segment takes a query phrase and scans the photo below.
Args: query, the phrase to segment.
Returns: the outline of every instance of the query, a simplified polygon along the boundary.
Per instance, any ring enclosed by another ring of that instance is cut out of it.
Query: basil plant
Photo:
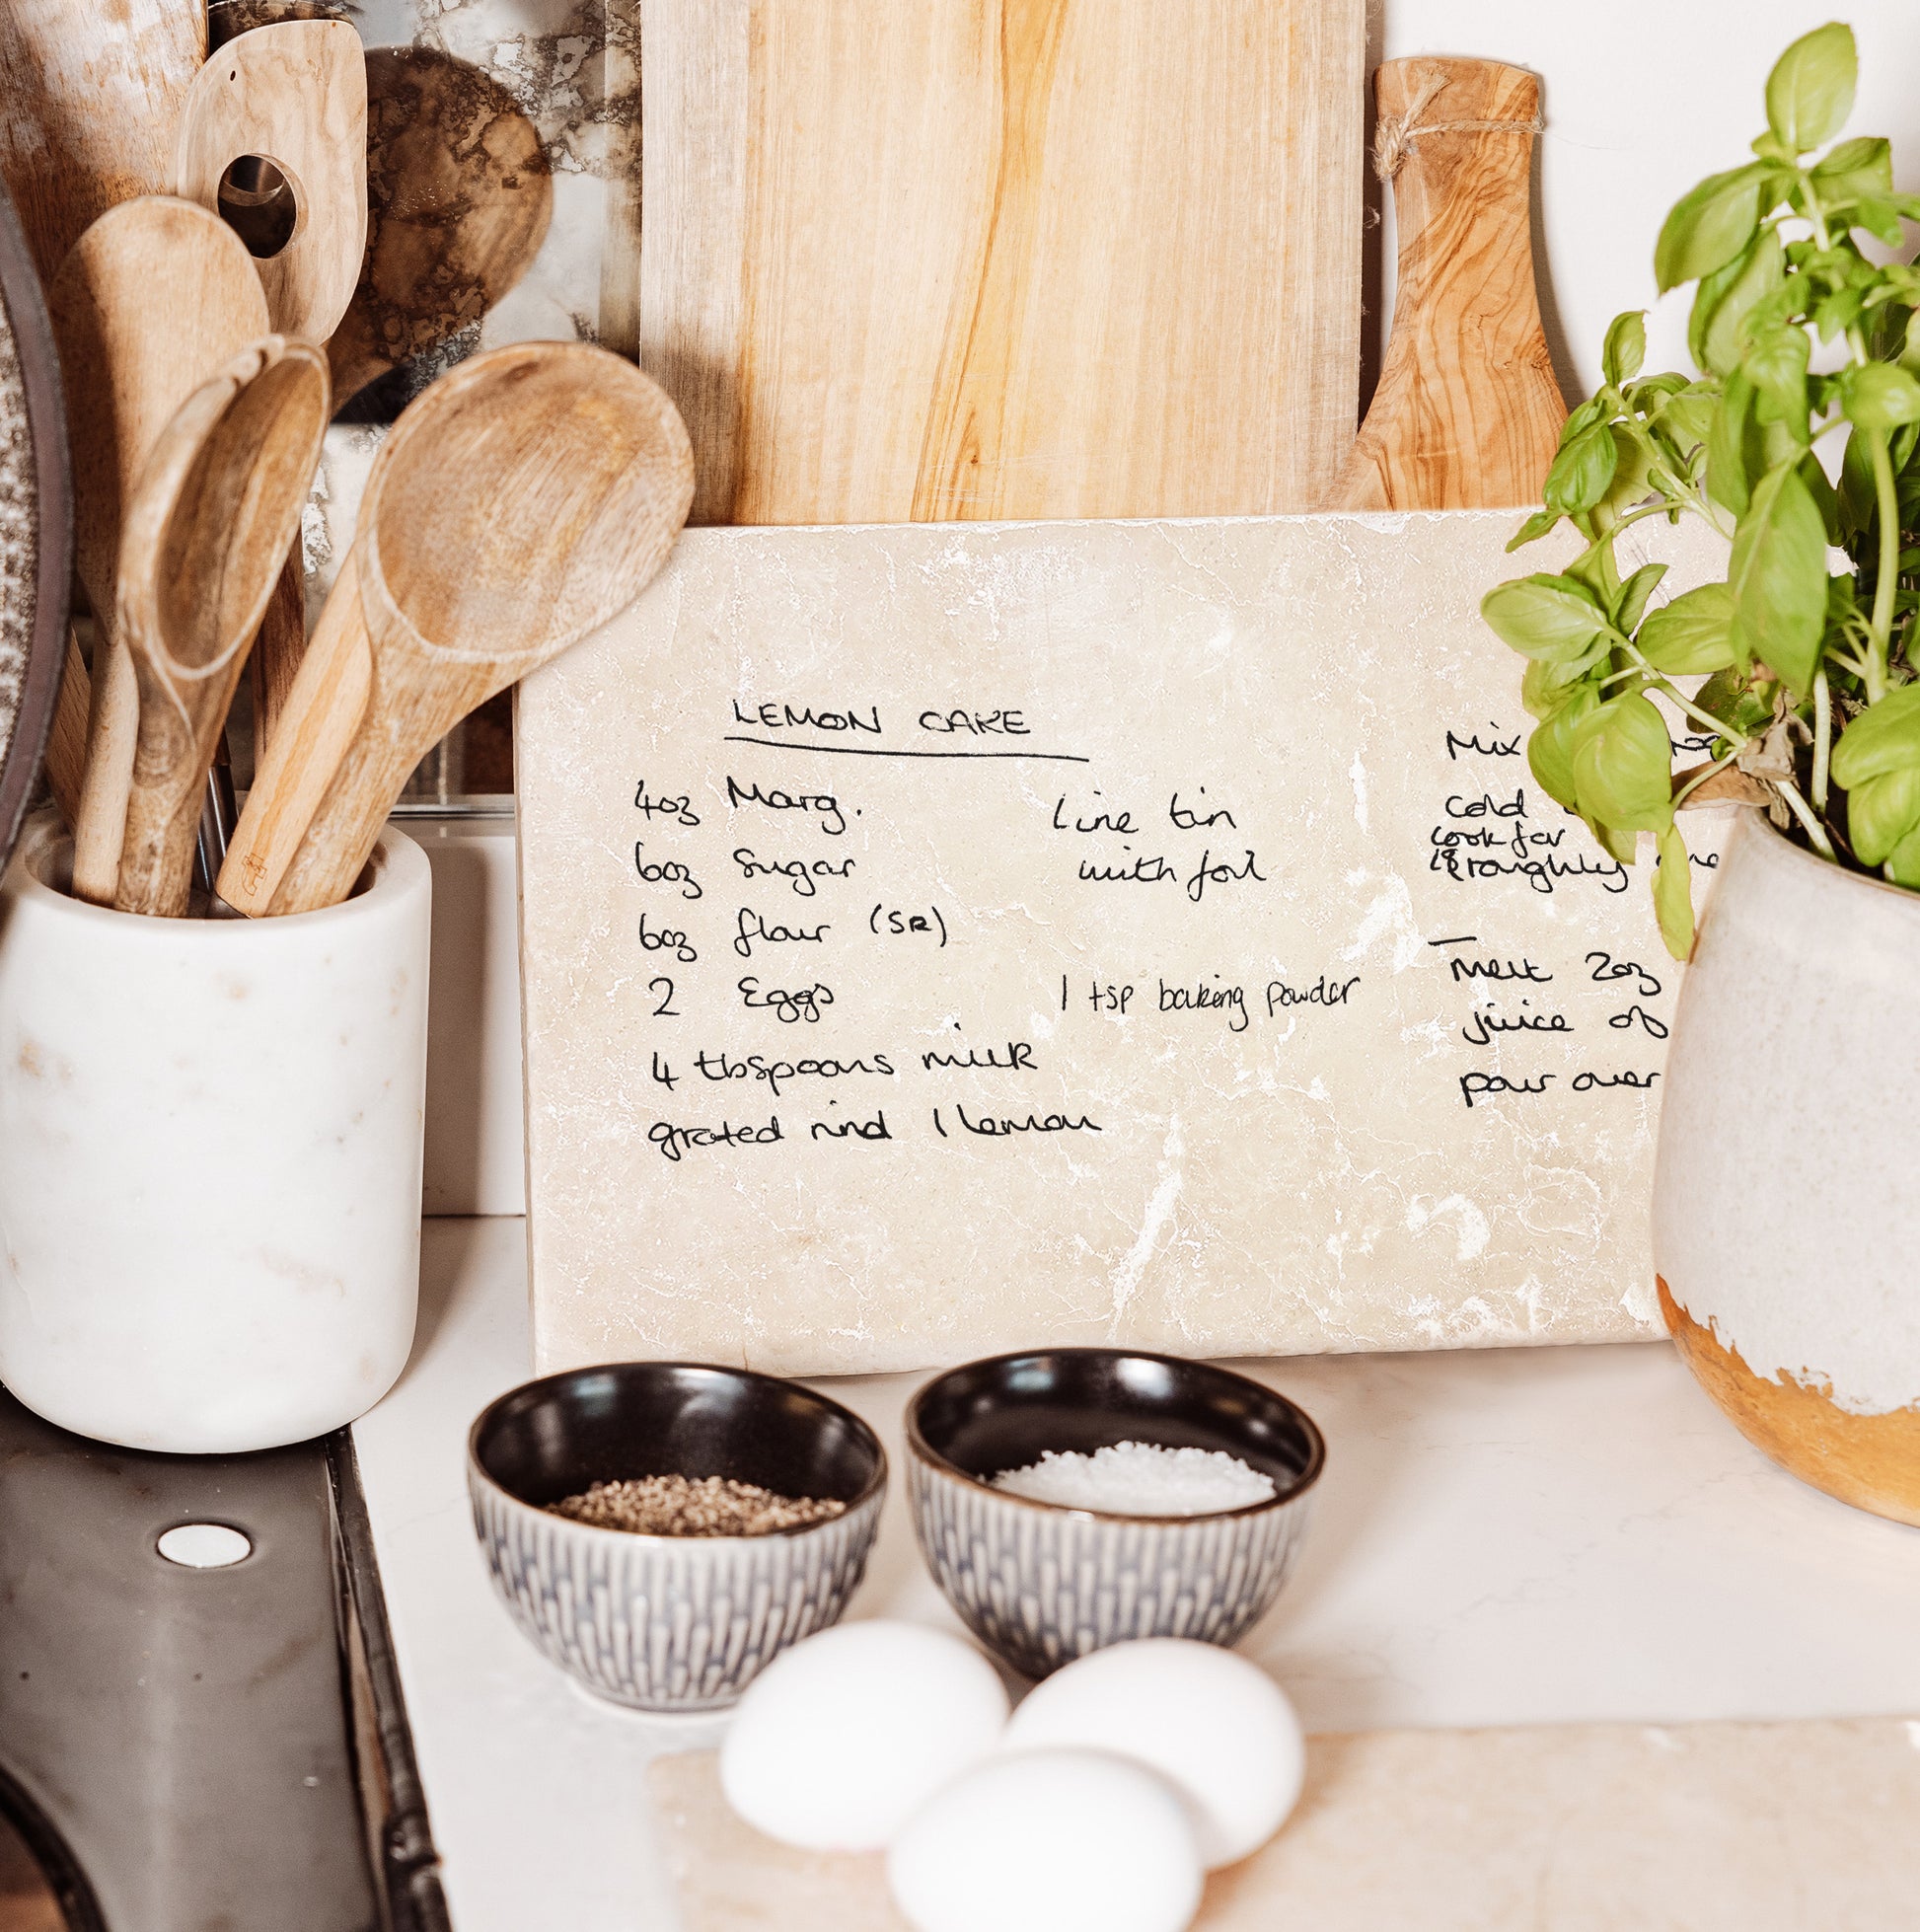
[[[1920,691],[1913,645],[1920,505],[1920,267],[1873,259],[1862,239],[1901,251],[1904,219],[1920,220],[1920,198],[1894,192],[1885,139],[1837,139],[1853,106],[1858,56],[1850,28],[1829,23],[1790,45],[1766,83],[1767,130],[1751,144],[1755,160],[1698,184],[1666,216],[1654,256],[1660,291],[1696,282],[1687,340],[1701,376],[1644,375],[1645,315],[1618,316],[1605,338],[1602,388],[1568,419],[1542,497],[1510,551],[1570,521],[1586,547],[1565,568],[1501,583],[1482,602],[1489,626],[1527,660],[1521,696],[1536,724],[1526,748],[1533,779],[1625,865],[1644,832],[1657,840],[1654,902],[1667,948],[1684,960],[1693,943],[1690,866],[1675,810],[1695,794],[1765,801],[1777,823],[1825,858],[1920,888]],[[1621,574],[1615,544],[1641,519],[1702,517],[1733,541],[1728,577],[1656,604],[1662,563]],[[1711,746],[1706,762],[1678,774],[1657,692]]]

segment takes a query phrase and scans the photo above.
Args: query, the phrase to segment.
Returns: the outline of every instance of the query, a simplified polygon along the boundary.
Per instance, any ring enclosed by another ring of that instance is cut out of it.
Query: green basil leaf
[[[1482,599],[1482,618],[1511,647],[1530,657],[1558,665],[1581,656],[1606,637],[1606,616],[1586,586],[1570,576],[1538,573],[1498,585]]]
[[[1833,780],[1850,791],[1871,780],[1910,766],[1920,765],[1920,684],[1909,684],[1896,688],[1846,725],[1834,747],[1830,763]]]
[[[1849,367],[1841,376],[1842,407],[1849,419],[1862,428],[1884,432],[1902,425],[1920,422],[1920,381],[1903,369],[1883,362]]]
[[[1886,873],[1894,883],[1910,888],[1920,887],[1920,830],[1911,833],[1889,854],[1885,862]]]
[[[1630,636],[1640,625],[1650,595],[1666,573],[1668,565],[1662,563],[1649,563],[1635,570],[1622,586],[1613,608],[1612,618],[1614,630]]]
[[[1623,313],[1615,318],[1608,328],[1603,346],[1602,367],[1605,382],[1616,386],[1626,383],[1639,373],[1645,359],[1646,341],[1645,311]]]
[[[1573,730],[1572,767],[1581,809],[1621,830],[1662,830],[1671,822],[1671,746],[1664,719],[1646,697],[1634,694],[1612,700],[1581,718]]]
[[[1547,795],[1569,810],[1580,810],[1572,761],[1573,736],[1582,718],[1596,707],[1597,701],[1589,687],[1577,688],[1571,703],[1541,721],[1530,735],[1527,744],[1527,762],[1533,778]]]
[[[1745,248],[1760,220],[1763,188],[1772,174],[1766,164],[1757,162],[1704,180],[1678,202],[1668,214],[1656,244],[1655,262],[1658,290],[1662,294],[1682,283],[1711,273],[1734,260]]]
[[[1716,501],[1738,516],[1747,510],[1754,475],[1748,452],[1754,391],[1749,379],[1737,371],[1727,378],[1709,429],[1706,482],[1709,492]]]
[[[1848,286],[1828,295],[1814,306],[1810,318],[1822,342],[1832,340],[1859,321],[1864,309],[1863,291]]]
[[[1716,387],[1704,384],[1695,384],[1671,396],[1659,406],[1656,416],[1658,425],[1683,453],[1707,444],[1718,402]]]
[[[1760,483],[1736,530],[1728,580],[1736,606],[1733,636],[1737,662],[1759,657],[1799,695],[1809,690],[1823,639],[1827,596],[1826,532],[1813,498],[1792,464],[1771,470]]]
[[[1879,866],[1920,822],[1920,762],[1891,771],[1847,788],[1849,838],[1856,855],[1865,864]]]
[[[1695,931],[1688,852],[1677,822],[1669,822],[1660,835],[1658,864],[1654,879],[1654,902],[1662,938],[1671,956],[1684,963],[1691,955]]]
[[[1798,156],[1833,140],[1851,113],[1857,79],[1857,54],[1853,31],[1841,23],[1828,23],[1791,43],[1774,67],[1765,86],[1768,126],[1784,148]]]
[[[1560,521],[1560,512],[1543,508],[1529,516],[1505,548],[1508,554],[1548,534]]]
[[[1843,541],[1838,497],[1816,455],[1809,449],[1796,467],[1815,505],[1829,546],[1839,548]]]
[[[1589,832],[1605,853],[1623,866],[1630,866],[1635,863],[1637,855],[1637,836],[1634,831],[1610,826],[1583,812],[1582,817]]]
[[[1864,195],[1890,196],[1894,192],[1889,141],[1875,137],[1860,137],[1835,145],[1810,172],[1823,203],[1830,204]]]
[[[1759,304],[1782,290],[1786,276],[1785,257],[1777,234],[1771,228],[1762,230],[1735,261],[1701,281],[1689,322],[1689,350],[1698,366],[1720,376],[1728,375],[1738,366],[1744,344],[1741,327]]]
[[[1655,669],[1668,676],[1700,675],[1733,667],[1735,657],[1732,633],[1735,615],[1734,597],[1728,583],[1709,583],[1682,594],[1647,616],[1634,641]]]
[[[1768,723],[1773,713],[1770,685],[1756,688],[1745,673],[1735,668],[1714,674],[1695,694],[1693,700],[1696,706],[1742,735],[1753,735]]]
[[[1904,244],[1905,235],[1899,212],[1888,199],[1863,196],[1855,202],[1846,218],[1850,227],[1864,229],[1889,248],[1899,248]]]
[[[1573,515],[1590,509],[1603,498],[1616,468],[1616,450],[1613,435],[1607,424],[1594,424],[1563,444],[1556,456],[1543,486],[1542,499],[1547,509]]]
[[[1763,338],[1750,341],[1739,367],[1755,390],[1755,418],[1762,423],[1781,423],[1795,433],[1797,441],[1806,443],[1809,412],[1808,372],[1810,344],[1805,332],[1795,327],[1770,331]]]

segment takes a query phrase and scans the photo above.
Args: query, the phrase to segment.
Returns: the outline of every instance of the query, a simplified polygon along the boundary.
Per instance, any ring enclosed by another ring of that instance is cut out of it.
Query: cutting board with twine
[[[638,318],[640,359],[680,406],[694,439],[700,483],[694,521],[754,524],[1260,513],[1319,508],[1352,440],[1358,393],[1365,45],[1365,0],[890,0],[887,6],[833,6],[810,0],[639,0],[644,138]]]
[[[1263,1850],[1212,1879],[1194,1932],[1818,1932],[1913,1925],[1920,1890],[1920,1724],[1876,1720],[1657,1727],[1580,1726],[1472,1731],[1394,1731],[1310,1738],[1306,1788],[1292,1820]],[[909,1932],[888,1898],[880,1857],[796,1853],[759,1835],[729,1812],[711,1752],[656,1759],[650,1774],[659,1827],[689,1932]]]

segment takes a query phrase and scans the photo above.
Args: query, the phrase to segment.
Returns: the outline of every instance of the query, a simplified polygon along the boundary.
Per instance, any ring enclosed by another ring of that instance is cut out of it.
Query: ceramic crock
[[[1664,1321],[1695,1376],[1749,1440],[1798,1477],[1859,1508],[1920,1525],[1920,896],[1830,864],[1791,843],[1750,811],[1732,836],[1682,989],[1666,1071],[1654,1199],[1654,1252]]]
[[[411,841],[388,831],[355,897],[322,912],[260,921],[169,919],[122,914],[69,898],[70,841],[48,817],[31,824],[0,886],[0,1380],[33,1411],[80,1435],[140,1449],[192,1452],[248,1451],[314,1437],[362,1414],[397,1378],[410,1348],[417,1297],[430,898],[428,861]]]

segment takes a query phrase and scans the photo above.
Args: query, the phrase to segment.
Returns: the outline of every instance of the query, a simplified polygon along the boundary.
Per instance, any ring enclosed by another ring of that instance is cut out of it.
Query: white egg
[[[1210,1870],[1238,1861],[1267,1840],[1283,1823],[1298,1799],[1305,1770],[1301,1728],[1289,1700],[1265,1671],[1230,1651],[1201,1642],[1157,1638],[1121,1643],[1080,1658],[1037,1685],[1016,1710],[1003,1738],[1006,1750],[1079,1746],[1113,1751],[1150,1766],[1181,1792],[1194,1814],[1203,1860]]]
[[[1137,1762],[1102,1751],[1054,1748],[995,1757],[946,1786],[905,1825],[888,1852],[888,1880],[896,1902],[915,1932],[1185,1932],[1198,1909],[1205,1880],[1187,1806],[1168,1783]]]
[[[879,1849],[936,1790],[995,1749],[1006,1720],[1008,1700],[999,1676],[984,1657],[964,1641],[936,1630],[896,1621],[861,1621],[828,1628],[780,1655],[746,1690],[722,1745],[719,1766],[724,1794],[741,1818],[774,1839],[809,1849]]]

